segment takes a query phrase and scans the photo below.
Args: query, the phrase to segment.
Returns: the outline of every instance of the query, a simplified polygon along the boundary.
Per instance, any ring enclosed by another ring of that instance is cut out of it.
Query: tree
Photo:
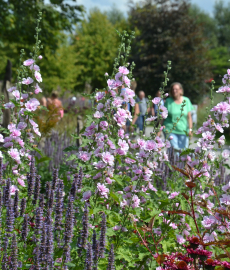
[[[229,2],[226,6],[223,1],[219,1],[215,3],[214,10],[214,17],[217,23],[217,34],[219,45],[229,47],[230,45],[230,4]]]
[[[19,44],[22,46],[30,46],[34,44],[34,30],[36,26],[36,20],[39,12],[43,13],[42,17],[43,17],[41,24],[42,32],[41,39],[43,44],[53,49],[57,48],[58,39],[60,38],[59,31],[69,31],[73,30],[73,25],[79,21],[80,14],[83,10],[83,7],[78,5],[70,5],[64,0],[52,0],[48,3],[44,0],[0,0],[0,41],[4,43],[5,42]]]
[[[211,77],[209,60],[207,55],[208,49],[206,40],[198,24],[189,13],[189,4],[185,1],[156,0],[154,1],[145,1],[143,5],[137,4],[131,7],[129,18],[130,24],[137,34],[136,38],[133,45],[132,56],[136,65],[134,73],[138,83],[138,89],[144,89],[149,94],[154,94],[159,88],[163,79],[163,73],[166,69],[167,61],[172,60],[172,70],[170,70],[170,83],[177,81],[181,82],[184,86],[185,90],[185,95],[192,99],[193,102],[197,102],[202,95],[206,90],[205,80]]]
[[[77,54],[76,59],[76,90],[84,90],[85,83],[90,83],[93,89],[96,88],[104,88],[106,84],[104,75],[107,71],[109,74],[112,70],[113,61],[116,55],[117,48],[118,42],[118,36],[113,26],[105,14],[101,13],[98,9],[95,9],[90,12],[89,17],[84,20],[77,26],[76,33],[74,37],[73,42],[74,47]]]
[[[55,60],[57,50],[60,45],[66,42],[63,34],[63,30],[67,33],[72,31],[75,23],[79,21],[82,10],[83,12],[83,7],[78,5],[71,5],[65,2],[67,0],[50,0],[48,4],[46,0],[0,0],[0,60],[2,64],[0,67],[0,78],[3,79],[4,73],[4,69],[8,59],[10,59],[12,63],[13,77],[15,79],[17,75],[16,70],[19,65],[19,57],[21,48],[25,49],[27,56],[31,50],[35,42],[34,35],[34,30],[36,26],[36,21],[39,12],[42,12],[41,32],[40,39],[44,48],[41,52],[43,56],[43,62],[50,72],[56,63],[48,63],[51,59]],[[52,73],[56,73],[54,69]],[[48,87],[51,87],[48,82]]]

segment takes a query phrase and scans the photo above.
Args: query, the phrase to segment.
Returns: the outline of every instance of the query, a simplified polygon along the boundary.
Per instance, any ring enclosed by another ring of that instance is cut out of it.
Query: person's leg
[[[138,117],[139,123],[139,130],[142,131],[143,131],[143,119],[141,115]]]
[[[178,135],[178,145],[180,149],[184,149],[188,148],[189,142],[189,138],[185,135]]]
[[[142,129],[144,135],[145,133],[145,116],[141,116],[142,118],[143,128]]]

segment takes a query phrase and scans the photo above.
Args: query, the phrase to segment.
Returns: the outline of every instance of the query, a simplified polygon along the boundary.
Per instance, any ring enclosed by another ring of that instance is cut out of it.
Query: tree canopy
[[[132,56],[136,65],[133,75],[137,78],[138,86],[138,90],[142,89],[152,96],[160,88],[168,60],[172,61],[172,70],[170,70],[170,82],[179,81],[184,85],[186,95],[195,102],[205,90],[205,79],[211,78],[210,65],[208,57],[208,47],[200,27],[189,13],[189,4],[185,1],[156,0],[155,2],[147,1],[142,4],[136,4],[131,8],[129,16],[130,24],[137,33],[136,39],[134,40]]]

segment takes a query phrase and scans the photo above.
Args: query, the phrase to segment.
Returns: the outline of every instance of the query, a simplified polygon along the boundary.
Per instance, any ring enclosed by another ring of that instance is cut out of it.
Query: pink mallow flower
[[[15,192],[20,190],[14,185],[13,184],[10,188],[10,195],[15,195]]]
[[[39,55],[38,58],[40,60],[43,58],[42,55]]]
[[[101,121],[99,125],[102,129],[102,130],[106,130],[108,127],[108,123],[105,121]]]
[[[210,229],[212,226],[213,225],[217,222],[216,221],[215,217],[211,216],[204,216],[204,218],[202,222],[201,222],[205,229]]]
[[[104,184],[98,183],[97,186],[97,188],[99,192],[102,197],[108,198],[108,195],[109,189],[107,188],[106,187]]]
[[[220,201],[222,204],[229,205],[230,205],[230,195],[223,194],[221,198],[220,197]]]
[[[4,138],[2,134],[0,134],[0,142],[4,142]]]
[[[20,92],[17,90],[16,90],[12,92],[12,94],[16,99],[17,100],[21,99],[20,98]]]
[[[32,59],[27,59],[29,60],[25,60],[23,63],[24,66],[31,66],[35,61]]]
[[[29,77],[27,78],[23,78],[22,83],[23,84],[28,85],[32,83],[33,83],[33,79]]]
[[[11,109],[15,107],[15,105],[11,102],[4,104],[5,109]]]
[[[103,161],[111,166],[113,166],[114,162],[114,156],[109,153],[111,152],[103,152],[102,155],[102,159]]]
[[[13,148],[9,150],[8,151],[9,156],[10,155],[12,159],[17,160],[21,159],[20,158],[20,155],[18,150]]]
[[[38,82],[42,82],[42,78],[40,72],[36,71],[35,71],[34,75],[37,81]]]
[[[179,192],[174,192],[170,194],[168,198],[171,199],[172,199],[179,195],[181,193]]]
[[[184,244],[186,241],[182,235],[180,235],[176,234],[177,242],[180,244]]]
[[[84,151],[80,151],[78,155],[78,156],[81,160],[85,162],[89,160],[91,157],[91,156],[88,152]]]
[[[139,207],[140,201],[140,200],[137,195],[134,195],[132,199],[132,202],[134,202],[130,205],[134,208],[135,208]]]
[[[36,84],[34,92],[36,94],[38,94],[43,91],[42,90],[39,86],[40,85]]]
[[[22,186],[25,187],[25,183],[24,180],[23,180],[20,178],[17,179],[19,184],[20,185]]]
[[[27,111],[35,111],[40,104],[40,102],[35,98],[33,98],[31,99],[25,103],[25,108],[26,106]]]
[[[161,99],[160,97],[156,97],[152,100],[153,104],[155,104],[156,105],[160,103]]]
[[[83,193],[82,201],[84,201],[88,200],[91,196],[92,194],[90,190]]]
[[[120,66],[119,69],[119,73],[126,75],[129,74],[129,70],[125,67],[124,66]]]

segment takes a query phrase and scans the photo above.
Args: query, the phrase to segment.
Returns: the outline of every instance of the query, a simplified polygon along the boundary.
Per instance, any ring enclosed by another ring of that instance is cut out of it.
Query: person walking
[[[58,94],[55,90],[54,92],[52,92],[51,96],[52,97],[47,99],[47,108],[55,113],[53,114],[56,115],[57,121],[61,119],[62,117],[63,119],[64,113],[63,106],[61,100],[58,99]]]
[[[148,108],[148,100],[149,99],[145,98],[145,92],[141,90],[140,92],[139,90],[138,96],[136,100],[136,101],[139,105],[139,108],[140,114],[137,121],[139,129],[144,132],[144,127],[145,117],[146,113],[150,111],[150,108]]]
[[[173,137],[170,141],[172,147],[176,150],[184,149],[188,148],[189,142],[189,137],[192,137],[192,125],[193,127],[191,112],[193,109],[191,102],[188,98],[184,96],[184,91],[182,85],[178,82],[174,82],[170,88],[170,97],[166,99],[164,106],[168,109],[168,117],[164,120],[163,125],[165,126],[164,130],[170,132],[169,136]],[[181,106],[184,100],[186,102],[182,112],[181,111]],[[179,122],[177,122],[177,118],[180,118]],[[175,129],[174,127],[174,123],[176,123]],[[181,116],[181,112],[183,114],[181,118]]]

